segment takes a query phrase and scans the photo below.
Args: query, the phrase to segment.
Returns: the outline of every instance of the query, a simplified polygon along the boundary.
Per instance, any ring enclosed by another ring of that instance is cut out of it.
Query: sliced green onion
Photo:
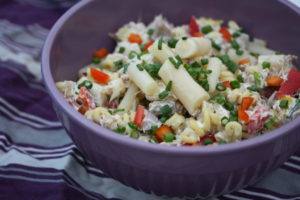
[[[149,36],[153,35],[154,31],[154,29],[149,29],[147,32],[147,33]]]
[[[159,119],[161,123],[164,123],[169,119],[165,116],[163,116]]]
[[[230,84],[231,88],[233,89],[240,88],[240,82],[236,80],[235,81],[231,81]]]
[[[246,88],[249,90],[252,91],[258,91],[259,88],[256,86],[250,86]]]
[[[182,40],[187,40],[187,37],[182,37]]]
[[[232,40],[231,44],[232,48],[236,49],[237,51],[240,47],[240,46],[236,40]]]
[[[158,50],[162,50],[162,46],[163,40],[161,39],[159,39],[158,44]]]
[[[180,56],[178,55],[176,55],[175,58],[177,59],[177,63],[178,67],[182,64],[183,64],[183,62]]]
[[[230,112],[229,122],[234,121],[238,121],[238,110],[236,109],[234,109],[231,111]]]
[[[244,51],[239,49],[237,50],[236,51],[236,55],[240,55],[239,56],[243,55]]]
[[[118,52],[120,53],[124,53],[126,49],[124,48],[126,47],[120,47]]]
[[[196,68],[198,68],[202,66],[197,62],[196,61],[192,63],[191,66],[191,67]]]
[[[139,71],[143,71],[144,69],[141,64],[138,64],[136,65],[139,70]]]
[[[166,87],[166,91],[171,91],[172,87],[173,81],[169,81]]]
[[[152,64],[148,64],[144,65],[144,69],[151,75],[151,77],[158,79],[160,79],[159,75],[158,74],[159,71],[162,65],[163,64],[161,64],[157,62],[156,62]]]
[[[176,138],[175,137],[172,133],[167,133],[165,134],[164,135],[164,141],[167,142],[174,142],[172,141]]]
[[[211,41],[212,47],[218,51],[221,51],[221,46],[214,42],[216,41],[212,40]]]
[[[263,80],[262,82],[263,77],[261,73],[257,72],[256,71],[253,75],[254,77],[255,83],[256,81],[256,86],[260,88],[264,87],[263,86]]]
[[[117,126],[117,128],[113,130],[114,132],[121,133],[121,134],[125,133],[126,129],[126,127],[122,126]]]
[[[152,125],[149,133],[151,135],[155,135],[155,132],[158,128],[158,126],[154,125],[153,127]]]
[[[223,106],[226,110],[231,111],[234,109],[234,105],[232,103],[226,102],[223,104]]]
[[[123,66],[123,73],[126,73],[129,66],[129,63],[125,64]]]
[[[91,89],[93,87],[93,83],[92,82],[88,80],[85,80],[78,85],[78,89],[80,89],[82,87],[86,87],[86,89]]]
[[[171,48],[175,48],[178,41],[177,39],[173,38],[168,41],[168,46]]]
[[[93,58],[92,61],[92,63],[97,64],[98,64],[102,61],[101,60],[100,58]]]
[[[256,53],[250,52],[250,56],[251,55],[257,58],[260,54]]]
[[[238,68],[236,64],[231,60],[230,59],[228,55],[223,55],[218,57],[223,63],[224,64],[225,64],[229,70],[233,73],[234,73],[236,72]]]
[[[241,33],[237,31],[238,32],[234,32],[232,35],[233,38],[237,38],[241,36]]]
[[[226,85],[222,83],[218,83],[216,86],[216,90],[219,91],[225,91],[227,89]]]
[[[221,118],[221,124],[222,126],[226,126],[226,125],[229,121],[228,117],[224,116],[225,117]]]
[[[133,51],[130,51],[129,55],[128,53],[128,58],[131,59],[133,59],[136,55],[137,57],[137,52]]]
[[[124,109],[116,109],[112,110],[108,110],[109,113],[113,115],[114,114],[118,113],[119,112],[123,112],[126,110]]]
[[[173,57],[170,57],[168,58],[169,60],[177,70],[177,63]]]
[[[281,100],[279,104],[280,109],[281,108],[285,108],[284,109],[288,108],[289,101],[287,100]]]
[[[168,116],[172,113],[172,109],[169,105],[165,105],[161,107],[160,108],[160,113],[164,116]]]
[[[132,122],[129,122],[128,125],[131,129],[138,129],[138,125]]]
[[[217,103],[223,105],[221,104],[225,103],[225,97],[223,95],[219,94],[215,95],[213,98]]]
[[[163,92],[159,93],[159,99],[163,99],[167,97],[169,94],[169,92],[165,90]]]
[[[132,129],[130,135],[131,138],[135,138],[135,139],[139,138],[139,131],[135,130],[137,129]]]
[[[209,62],[210,61],[206,58],[202,58],[204,59],[201,59],[201,64],[203,65],[207,65]]]
[[[271,63],[269,62],[264,61],[262,64],[263,69],[266,69],[271,67]]]
[[[206,138],[203,140],[203,144],[206,145],[213,144],[213,140],[210,138]]]
[[[244,83],[244,79],[242,75],[240,73],[238,76],[237,74],[237,79],[240,83]]]
[[[150,143],[158,143],[158,139],[157,141],[156,137],[151,137],[149,140]]]
[[[211,32],[212,30],[213,32],[213,28],[209,25],[205,25],[207,26],[203,26],[201,30],[203,34],[207,34]]]

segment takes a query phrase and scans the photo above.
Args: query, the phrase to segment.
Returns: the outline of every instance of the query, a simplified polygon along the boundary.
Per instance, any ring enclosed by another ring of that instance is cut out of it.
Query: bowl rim
[[[158,152],[161,154],[186,155],[205,155],[229,153],[238,150],[238,151],[251,149],[265,144],[274,142],[278,138],[282,137],[297,127],[300,122],[300,116],[286,124],[266,134],[256,137],[238,142],[228,144],[212,146],[205,148],[189,146],[187,147],[181,147],[175,146],[154,144],[133,139],[129,137],[119,135],[108,129],[104,128],[88,119],[78,112],[70,105],[65,100],[56,87],[51,71],[50,62],[50,55],[52,48],[53,42],[57,36],[61,28],[70,17],[75,14],[78,10],[82,9],[95,0],[86,0],[79,2],[72,7],[59,18],[50,31],[43,48],[41,59],[43,80],[48,91],[55,103],[59,105],[59,109],[61,109],[71,117],[75,122],[83,124],[90,134],[95,134],[120,145],[144,151],[153,152],[153,153]],[[291,9],[299,15],[300,15],[300,8],[289,1],[283,0],[276,0]]]

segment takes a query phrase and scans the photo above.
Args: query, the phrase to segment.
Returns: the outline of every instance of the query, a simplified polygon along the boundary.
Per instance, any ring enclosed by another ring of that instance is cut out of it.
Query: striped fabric
[[[147,194],[128,187],[108,177],[104,173],[97,169],[79,152],[65,132],[51,107],[51,101],[41,82],[39,57],[43,43],[49,31],[36,23],[39,21],[33,21],[25,26],[15,24],[5,19],[0,19],[0,200],[11,200],[15,199],[30,200],[62,200],[66,199],[79,200],[91,199],[128,200],[168,200],[169,198]],[[294,155],[279,169],[265,177],[253,186],[213,199],[284,199],[289,200],[300,199],[300,151]],[[179,200],[179,198],[170,198],[174,200]]]

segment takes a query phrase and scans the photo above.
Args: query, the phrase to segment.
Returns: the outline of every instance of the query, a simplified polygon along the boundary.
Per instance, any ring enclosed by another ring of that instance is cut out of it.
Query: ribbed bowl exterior
[[[214,17],[227,20],[234,19],[244,26],[252,34],[267,40],[276,49],[300,56],[300,46],[299,42],[300,28],[299,10],[293,7],[285,1],[278,1],[268,0],[264,1],[212,0],[197,0],[183,1],[179,0],[151,1],[130,0],[126,1],[116,0],[98,1],[86,0],[81,2],[71,9],[58,21],[49,34],[42,56],[42,67],[45,84],[52,98],[58,116],[72,139],[80,151],[97,167],[108,175],[124,184],[139,190],[160,195],[183,197],[210,197],[231,192],[253,183],[282,164],[298,148],[300,141],[299,129],[300,125],[300,117],[270,133],[251,139],[242,142],[214,147],[173,147],[145,143],[113,133],[84,118],[69,105],[55,87],[55,82],[63,80],[76,79],[77,71],[89,62],[91,52],[102,46],[113,47],[113,42],[106,37],[107,33],[115,31],[118,27],[127,22],[142,17],[144,21],[149,22],[155,14],[163,13],[173,22],[180,24],[188,22],[189,15]]]

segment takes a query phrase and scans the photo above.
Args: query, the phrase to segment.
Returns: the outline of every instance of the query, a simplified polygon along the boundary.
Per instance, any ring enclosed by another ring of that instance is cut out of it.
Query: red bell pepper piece
[[[189,30],[191,35],[194,35],[196,33],[200,33],[200,28],[198,24],[197,25],[197,21],[195,17],[193,16],[191,16],[189,24]]]
[[[248,110],[252,103],[253,103],[254,99],[253,97],[244,97],[243,99],[242,97],[241,109],[244,110]]]
[[[92,78],[97,82],[103,84],[107,84],[110,78],[111,77],[107,74],[101,71],[94,68],[90,68],[90,73]]]
[[[239,108],[238,111],[238,117],[239,121],[243,121],[247,123],[249,120],[249,115],[241,108]]]
[[[224,39],[225,39],[229,42],[231,42],[232,38],[230,33],[227,28],[223,27],[221,27],[219,31],[222,35]]]
[[[100,49],[93,54],[94,57],[99,58],[103,58],[108,54],[108,50],[106,48],[102,48]]]
[[[300,72],[295,69],[291,69],[288,75],[288,79],[284,82],[282,84],[279,90],[276,95],[277,99],[281,98],[282,96],[289,95],[293,95],[300,87]]]
[[[150,41],[152,42],[147,43],[144,48],[143,51],[147,51],[150,46],[153,45],[154,41]]]
[[[139,105],[135,114],[134,120],[133,122],[140,127],[142,126],[142,124],[144,117],[144,106],[140,105]]]
[[[142,43],[142,39],[140,35],[139,34],[131,33],[128,38],[128,41],[131,43],[136,43],[141,44]]]

